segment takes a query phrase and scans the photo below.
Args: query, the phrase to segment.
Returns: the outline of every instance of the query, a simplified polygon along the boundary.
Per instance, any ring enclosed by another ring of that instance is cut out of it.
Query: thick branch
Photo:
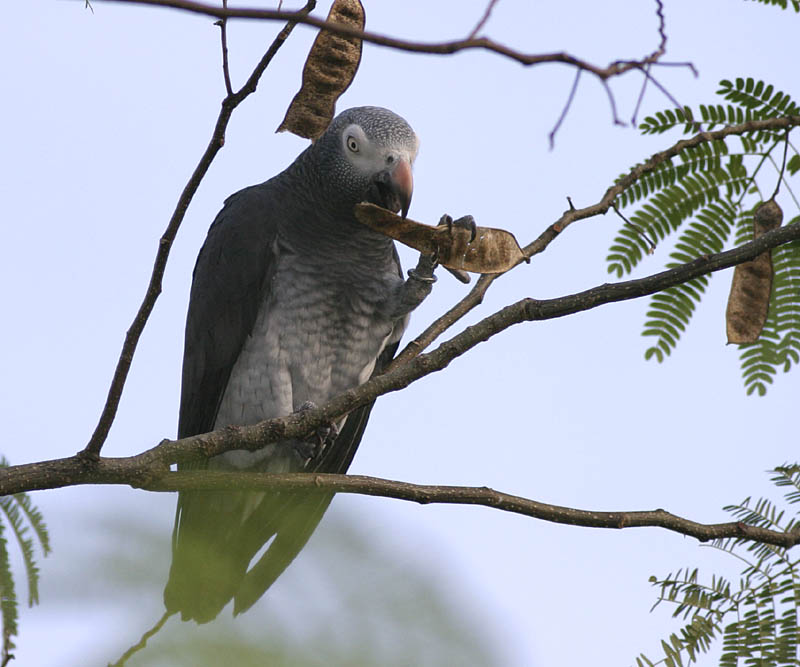
[[[604,67],[593,64],[567,53],[531,54],[518,51],[488,38],[480,37],[471,37],[464,39],[433,43],[416,42],[355,29],[342,24],[328,22],[310,15],[302,15],[298,12],[251,8],[224,8],[190,0],[104,0],[108,2],[119,2],[167,7],[202,14],[220,19],[283,20],[294,21],[347,37],[354,37],[370,43],[407,52],[443,55],[451,55],[461,51],[477,49],[496,53],[526,66],[554,63],[566,64],[591,73],[604,81],[632,70],[639,70],[647,64],[656,62],[663,53],[663,46],[639,61],[616,61]],[[690,68],[691,63],[679,63]]]
[[[391,498],[421,503],[480,505],[560,524],[599,528],[659,527],[698,539],[702,542],[724,538],[742,538],[787,548],[791,548],[800,542],[800,532],[780,532],[738,522],[703,524],[672,514],[664,510],[611,512],[584,510],[549,504],[483,487],[421,485],[366,476],[304,473],[293,474],[235,473],[200,471],[170,473],[147,487],[153,491],[180,491],[192,489],[213,489],[248,488],[270,490],[279,489],[303,491],[320,490]]]
[[[124,459],[100,458],[89,467],[77,457],[42,463],[33,466],[48,466],[62,474],[74,475],[77,484],[124,484],[152,491],[167,492],[204,489],[209,490],[239,489],[349,493],[391,498],[426,504],[456,504],[479,505],[559,524],[599,528],[659,527],[704,541],[725,538],[742,538],[786,548],[794,547],[800,540],[800,532],[780,532],[738,522],[703,524],[674,515],[664,510],[607,512],[578,509],[544,503],[482,487],[421,485],[366,476],[308,473],[272,474],[243,472],[199,471],[171,472],[161,466],[148,464],[145,455]]]
[[[152,272],[144,298],[126,335],[102,412],[97,425],[84,451],[87,456],[97,456],[102,448],[115,417],[122,393],[138,342],[162,288],[162,281],[172,244],[191,201],[217,153],[224,144],[226,129],[233,110],[248,96],[255,91],[258,81],[271,60],[288,37],[297,22],[289,22],[277,36],[245,84],[238,92],[228,95],[224,100],[210,141],[180,196],[175,209],[165,230],[161,237]],[[315,0],[310,0],[305,8],[294,14],[299,16],[312,10],[316,4]]]
[[[264,421],[252,426],[224,428],[213,432],[173,441],[165,440],[157,446],[139,455],[125,459],[107,459],[95,460],[82,456],[37,463],[13,466],[0,470],[0,495],[88,483],[133,483],[132,478],[138,479],[137,486],[145,486],[154,475],[161,475],[169,464],[213,456],[232,449],[256,450],[276,441],[304,437],[320,424],[329,423],[381,395],[404,388],[420,378],[447,367],[451,361],[500,332],[520,322],[552,319],[595,308],[601,305],[648,295],[703,275],[745,262],[774,247],[800,239],[800,222],[765,233],[757,239],[732,250],[699,258],[689,263],[645,278],[598,286],[576,294],[548,300],[523,299],[487,317],[442,344],[437,348],[335,397],[323,406]]]

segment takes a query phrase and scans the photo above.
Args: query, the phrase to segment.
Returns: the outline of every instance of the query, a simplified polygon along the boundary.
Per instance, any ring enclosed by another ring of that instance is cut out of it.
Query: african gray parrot
[[[325,132],[282,173],[264,183],[244,189],[228,198],[210,229],[195,266],[186,326],[179,427],[180,438],[231,425],[248,425],[317,404],[359,384],[384,367],[395,352],[411,311],[429,294],[433,281],[434,258],[424,256],[404,281],[393,241],[355,221],[354,205],[365,200],[406,215],[412,194],[411,166],[418,151],[418,138],[404,119],[381,107],[358,107],[340,113]],[[173,562],[164,594],[166,609],[201,623],[212,620],[233,597],[235,614],[248,609],[287,567],[312,534],[333,496],[279,492],[192,491],[179,494],[173,541]],[[233,450],[203,463],[183,467],[278,472],[299,471],[346,472],[361,438],[371,409],[369,403],[308,440],[280,442],[258,451]]]

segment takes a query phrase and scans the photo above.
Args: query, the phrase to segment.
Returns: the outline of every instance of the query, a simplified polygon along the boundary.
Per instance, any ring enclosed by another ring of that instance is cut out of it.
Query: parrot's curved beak
[[[413,178],[410,163],[404,158],[398,158],[392,166],[378,173],[374,178],[371,190],[373,202],[393,212],[401,212],[403,219],[407,215],[410,205],[413,192]]]
[[[413,178],[410,163],[404,159],[399,159],[391,175],[391,180],[394,186],[394,189],[400,201],[400,209],[403,219],[407,216],[413,193]]]

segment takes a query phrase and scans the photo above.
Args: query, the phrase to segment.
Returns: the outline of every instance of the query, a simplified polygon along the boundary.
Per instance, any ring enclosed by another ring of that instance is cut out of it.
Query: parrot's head
[[[412,166],[419,148],[419,139],[405,120],[389,110],[378,107],[355,107],[340,113],[317,142],[323,152],[325,163],[324,173],[329,186],[333,186],[339,195],[346,194],[352,205],[364,201],[376,204],[393,212],[401,212],[405,218],[410,205],[413,189]]]

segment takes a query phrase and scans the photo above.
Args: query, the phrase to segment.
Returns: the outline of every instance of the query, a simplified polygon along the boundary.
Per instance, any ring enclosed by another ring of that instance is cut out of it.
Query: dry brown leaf
[[[365,225],[425,254],[437,254],[439,263],[448,268],[476,273],[500,273],[508,270],[526,259],[515,237],[509,231],[485,227],[477,227],[475,238],[470,242],[471,230],[455,227],[449,229],[445,225],[429,226],[407,218],[403,218],[385,209],[369,203],[357,204],[355,211],[356,218]]]
[[[325,31],[320,31],[311,48],[304,67],[301,88],[292,101],[284,119],[277,131],[289,131],[299,136],[314,140],[322,134],[334,117],[336,102],[352,82],[360,63],[362,44],[360,39],[338,35]],[[335,0],[326,20],[363,31],[365,23],[365,12],[359,0]]]
[[[735,266],[726,313],[726,327],[728,343],[751,343],[758,340],[767,318],[774,274],[771,253],[767,250],[751,261]],[[754,239],[781,225],[783,215],[780,207],[773,199],[761,204],[754,213],[753,232]]]

